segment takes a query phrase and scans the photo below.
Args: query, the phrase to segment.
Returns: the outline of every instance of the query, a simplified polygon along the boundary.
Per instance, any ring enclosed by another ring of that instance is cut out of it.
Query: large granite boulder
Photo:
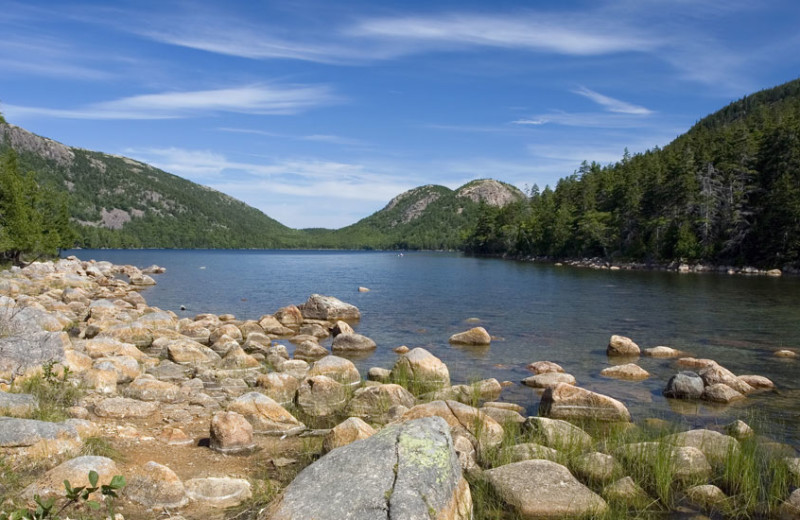
[[[523,519],[570,518],[585,517],[604,513],[608,507],[604,500],[577,480],[566,467],[548,460],[525,460],[485,471],[485,476],[492,487]]]
[[[698,429],[677,433],[666,437],[662,440],[677,446],[687,446],[699,449],[711,463],[722,464],[732,456],[738,454],[740,447],[739,443],[735,438],[715,431],[704,429]]]
[[[631,415],[626,406],[619,401],[610,397],[564,383],[561,383],[544,391],[539,409],[540,415],[554,419],[575,420],[588,419],[613,422],[618,421],[627,422],[631,420]]]
[[[722,383],[742,394],[747,394],[755,391],[751,386],[739,378],[729,370],[717,364],[705,368],[700,371],[699,375],[703,380],[706,386]]]
[[[21,494],[22,498],[29,500],[33,499],[34,495],[38,495],[43,499],[54,498],[58,499],[64,496],[64,481],[68,480],[73,487],[82,486],[89,486],[88,475],[91,470],[96,471],[99,476],[98,483],[107,484],[119,473],[115,462],[109,458],[97,456],[81,456],[67,461],[50,470],[37,480],[25,488]]]
[[[259,375],[256,380],[256,386],[262,388],[264,393],[282,406],[288,405],[294,402],[295,396],[300,384],[298,379],[288,374],[273,372]]]
[[[238,453],[251,450],[255,445],[253,441],[253,427],[242,414],[231,411],[224,412],[218,412],[212,417],[210,429],[210,447],[214,450],[223,453]]]
[[[5,416],[26,416],[31,414],[38,409],[38,400],[34,395],[28,394],[9,393],[4,391],[0,391],[0,415]]]
[[[321,375],[306,378],[298,388],[296,400],[297,404],[304,413],[314,417],[325,417],[335,414],[344,409],[347,404],[347,394],[345,386],[329,377]]]
[[[391,426],[370,437],[333,450],[300,473],[271,508],[260,516],[260,520],[373,520],[377,518],[466,520],[472,517],[472,502],[469,487],[461,472],[447,424],[440,418],[430,417]]]
[[[297,307],[300,311],[305,319],[310,319],[334,321],[339,320],[347,320],[351,321],[360,319],[360,312],[356,306],[343,302],[335,297],[316,294],[312,294],[307,301]]]
[[[308,372],[308,377],[313,377],[319,375],[323,375],[335,380],[344,385],[357,386],[361,384],[361,377],[355,365],[351,361],[344,358],[333,355],[328,355],[313,363]]]
[[[413,395],[400,385],[392,384],[381,384],[356,390],[347,408],[347,414],[354,417],[358,417],[380,423],[389,422],[389,410],[394,406],[400,405],[409,408],[413,407],[416,401]]]
[[[149,509],[158,508],[181,508],[189,502],[184,485],[178,476],[168,467],[150,460],[126,479],[127,483],[124,489],[124,494],[126,498]]]
[[[571,452],[588,450],[592,445],[592,437],[580,428],[566,421],[541,417],[529,417],[524,424],[525,429],[535,434],[538,440],[546,446]]]
[[[377,431],[361,419],[357,417],[350,417],[330,430],[323,440],[323,449],[327,452],[340,447],[345,446],[359,440],[365,439],[375,434]]]

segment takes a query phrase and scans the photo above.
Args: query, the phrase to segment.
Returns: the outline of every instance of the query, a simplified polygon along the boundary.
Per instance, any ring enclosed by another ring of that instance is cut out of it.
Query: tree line
[[[665,147],[630,156],[626,149],[621,161],[611,165],[584,162],[576,172],[560,180],[554,188],[532,186],[526,200],[501,208],[481,207],[476,224],[465,237],[464,248],[471,253],[545,256],[554,258],[599,257],[628,261],[665,262],[674,260],[756,265],[770,267],[797,264],[800,259],[800,79],[778,87],[751,95],[698,122],[691,130]]]

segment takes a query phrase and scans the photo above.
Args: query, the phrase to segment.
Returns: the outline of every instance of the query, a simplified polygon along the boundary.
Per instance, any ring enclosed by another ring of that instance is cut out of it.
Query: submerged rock
[[[490,345],[491,341],[491,337],[484,327],[476,327],[467,331],[453,335],[449,338],[449,342],[453,344],[476,346],[483,346]]]
[[[617,335],[612,335],[607,348],[607,356],[636,356],[640,355],[640,347],[628,337]]]

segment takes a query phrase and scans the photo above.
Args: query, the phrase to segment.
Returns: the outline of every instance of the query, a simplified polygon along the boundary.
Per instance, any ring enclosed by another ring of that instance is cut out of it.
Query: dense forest
[[[571,176],[561,179],[554,188],[531,188],[527,200],[500,208],[482,206],[476,225],[465,239],[465,250],[475,253],[559,258],[592,257],[632,261],[663,262],[675,260],[757,265],[767,267],[797,264],[800,257],[800,79],[746,97],[699,121],[692,129],[665,147],[630,156],[626,151],[620,162],[607,166],[585,162]]]

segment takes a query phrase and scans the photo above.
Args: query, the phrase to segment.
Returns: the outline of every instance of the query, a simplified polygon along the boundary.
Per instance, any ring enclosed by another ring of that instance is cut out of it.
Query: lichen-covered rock
[[[619,401],[608,396],[566,384],[562,383],[555,387],[545,390],[540,405],[540,415],[551,418],[567,420],[574,419],[589,419],[605,421],[621,421],[628,422],[632,419],[630,413],[625,405]]]
[[[94,408],[95,415],[106,418],[115,418],[119,419],[126,418],[144,418],[153,415],[158,409],[158,403],[151,401],[142,401],[135,399],[119,397],[105,399],[96,404]]]
[[[391,426],[368,438],[334,450],[303,470],[286,489],[282,497],[260,516],[260,520],[341,520],[373,520],[377,518],[419,519],[466,520],[472,517],[472,504],[469,486],[463,478],[447,425],[440,418],[430,417]]]
[[[607,356],[636,356],[640,355],[640,347],[628,337],[617,335],[612,335],[607,348]]]
[[[72,346],[68,335],[62,332],[39,331],[17,336],[15,335],[0,338],[0,377],[21,373],[31,368],[40,366],[50,361],[57,362],[64,360],[66,350]]]
[[[562,518],[579,517],[604,513],[608,507],[604,500],[574,478],[567,468],[549,460],[527,460],[502,466],[489,470],[484,473],[492,488],[524,519]]]
[[[34,395],[28,394],[19,394],[0,391],[0,415],[9,416],[27,416],[34,412],[38,407],[38,400]]]
[[[459,345],[478,346],[483,346],[490,345],[491,341],[491,337],[484,327],[476,327],[466,331],[452,335],[449,339],[450,343]]]

